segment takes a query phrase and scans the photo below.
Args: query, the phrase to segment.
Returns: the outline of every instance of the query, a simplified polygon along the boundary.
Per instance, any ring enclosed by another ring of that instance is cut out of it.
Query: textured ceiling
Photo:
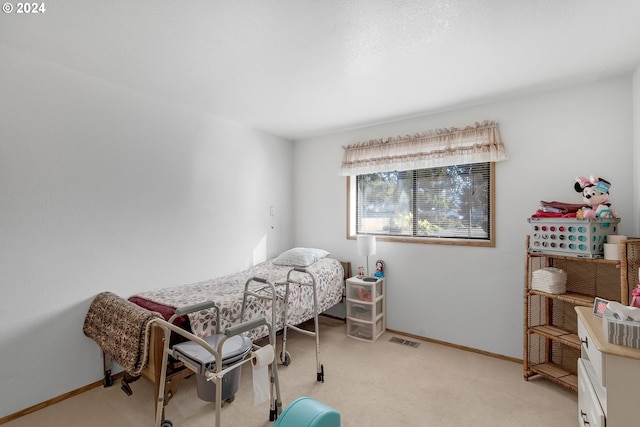
[[[223,117],[293,140],[361,126],[455,108],[526,93],[588,82],[633,71],[640,63],[640,0],[404,0],[110,0],[58,0],[45,2],[46,13],[36,15],[0,14],[0,45],[158,98]]]

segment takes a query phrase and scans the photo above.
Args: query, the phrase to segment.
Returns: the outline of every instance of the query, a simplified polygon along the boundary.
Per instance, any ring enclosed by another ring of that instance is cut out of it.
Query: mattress
[[[132,302],[162,314],[167,320],[176,309],[207,301],[214,301],[220,310],[220,325],[216,325],[216,318],[214,310],[204,310],[189,314],[187,321],[191,331],[195,336],[204,337],[215,334],[218,330],[222,332],[228,327],[252,319],[262,317],[271,319],[271,300],[249,299],[243,318],[241,318],[243,295],[246,282],[253,277],[264,278],[274,284],[286,282],[287,275],[294,267],[275,265],[271,259],[238,273],[200,282],[138,293],[130,298]],[[344,272],[341,262],[337,259],[326,257],[305,268],[315,279],[318,301],[318,313],[322,313],[342,300],[344,281]],[[294,283],[290,285],[289,304],[287,308],[287,324],[296,325],[305,322],[315,316],[312,290],[311,286],[297,286],[295,283],[312,283],[308,275],[294,271],[290,276]],[[282,298],[278,298],[276,304],[276,331],[284,327],[284,306]],[[254,340],[266,336],[266,326],[250,332],[248,336]],[[277,286],[277,293],[282,297],[284,293],[284,286]],[[251,286],[261,286],[256,281]]]

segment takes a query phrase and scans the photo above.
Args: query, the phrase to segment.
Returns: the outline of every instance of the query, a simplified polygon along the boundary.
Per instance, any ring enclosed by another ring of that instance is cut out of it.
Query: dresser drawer
[[[352,318],[358,320],[362,320],[372,322],[376,320],[375,317],[381,314],[383,310],[383,301],[381,300],[377,301],[375,304],[362,302],[357,301],[347,300],[346,305],[347,317]]]
[[[578,416],[579,426],[588,427],[606,427],[605,415],[597,395],[589,379],[583,358],[578,358]]]
[[[586,358],[590,361],[598,381],[603,387],[606,387],[606,376],[604,358],[601,352],[596,347],[594,342],[589,336],[581,319],[578,319],[578,334],[582,344],[582,357]]]
[[[354,278],[352,278],[347,280],[346,285],[346,293],[347,299],[365,302],[373,302],[379,299],[382,295],[382,284],[384,280],[380,279],[376,282],[369,282]]]
[[[589,360],[585,359],[579,358],[579,361],[582,361],[584,366],[583,367],[586,372],[586,376],[595,392],[601,407],[604,412],[606,417],[607,411],[607,389],[602,386],[598,380],[594,369]]]

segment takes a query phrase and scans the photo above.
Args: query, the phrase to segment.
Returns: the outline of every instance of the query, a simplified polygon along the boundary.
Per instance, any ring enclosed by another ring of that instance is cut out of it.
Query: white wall
[[[628,76],[584,86],[514,99],[297,142],[294,148],[295,194],[295,236],[297,245],[316,245],[326,248],[342,259],[352,261],[354,267],[364,263],[364,259],[357,256],[355,240],[346,240],[346,179],[337,175],[342,156],[342,146],[364,140],[417,133],[440,127],[464,126],[486,119],[497,120],[511,159],[496,166],[496,248],[489,248],[379,242],[377,256],[385,260],[385,275],[387,279],[387,328],[522,359],[523,337],[523,300],[525,237],[529,230],[527,219],[537,208],[541,199],[581,203],[581,196],[573,190],[575,176],[595,174],[612,181],[611,200],[622,220],[620,232],[634,236],[632,101],[632,79]]]
[[[0,418],[103,378],[99,347],[82,333],[82,324],[91,300],[98,292],[111,291],[125,297],[139,291],[198,281],[237,271],[289,248],[293,241],[291,221],[292,205],[292,143],[224,120],[165,103],[0,47],[0,250],[0,349]],[[275,229],[271,228],[270,206],[276,206]]]

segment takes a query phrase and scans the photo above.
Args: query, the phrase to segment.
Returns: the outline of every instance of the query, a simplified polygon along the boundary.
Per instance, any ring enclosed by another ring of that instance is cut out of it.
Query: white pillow
[[[273,263],[277,265],[300,267],[306,267],[329,255],[329,252],[321,249],[311,248],[305,248],[297,247],[284,252],[274,259]]]

